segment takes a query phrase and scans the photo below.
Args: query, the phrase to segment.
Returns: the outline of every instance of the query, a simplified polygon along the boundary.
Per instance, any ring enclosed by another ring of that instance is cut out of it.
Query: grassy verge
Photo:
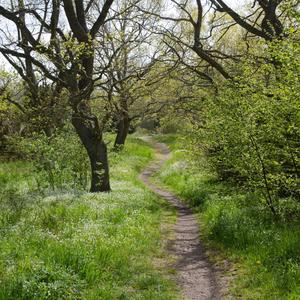
[[[191,156],[176,136],[159,136],[159,140],[168,144],[173,151],[172,158],[166,164],[159,175],[161,181],[168,186],[191,206],[195,209],[199,216],[205,241],[219,250],[224,258],[228,258],[237,265],[239,271],[232,284],[231,291],[233,298],[250,299],[286,299],[295,300],[300,298],[300,225],[299,220],[287,220],[279,222],[275,222],[270,214],[255,195],[249,194],[242,190],[217,181],[214,175],[189,160]]]
[[[0,168],[0,188],[12,185],[11,194],[6,190],[6,195],[0,198],[0,300],[15,299],[150,299],[178,299],[178,294],[166,271],[152,263],[156,259],[166,259],[160,225],[162,221],[173,221],[173,211],[165,206],[151,193],[146,190],[137,178],[138,172],[153,158],[152,150],[143,142],[132,137],[122,153],[114,153],[110,156],[113,193],[96,195],[82,192],[54,193],[44,196],[31,190],[34,185],[34,176],[30,163],[20,162],[1,163]]]

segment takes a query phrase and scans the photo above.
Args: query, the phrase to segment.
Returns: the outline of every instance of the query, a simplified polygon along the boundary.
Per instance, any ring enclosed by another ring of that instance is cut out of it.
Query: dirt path
[[[207,299],[216,300],[221,299],[220,294],[219,287],[217,283],[216,276],[213,266],[209,262],[205,255],[204,250],[199,238],[199,228],[197,220],[191,210],[186,206],[174,195],[168,191],[160,188],[150,181],[150,177],[159,170],[165,161],[170,158],[170,152],[168,148],[165,144],[154,142],[147,138],[146,140],[153,145],[157,153],[157,160],[151,164],[141,173],[140,178],[151,190],[171,203],[178,211],[178,219],[175,228],[175,241],[171,251],[175,254],[177,261],[174,267],[177,271],[178,277],[178,282],[181,287],[184,299],[193,300],[209,300]]]

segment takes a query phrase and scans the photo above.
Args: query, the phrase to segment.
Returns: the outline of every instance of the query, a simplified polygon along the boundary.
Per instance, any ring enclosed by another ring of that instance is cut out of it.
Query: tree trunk
[[[125,144],[126,139],[129,131],[130,123],[130,119],[127,115],[123,115],[119,121],[117,125],[117,134],[114,145],[115,150],[120,150]]]
[[[107,151],[107,147],[102,138],[102,136],[97,129],[94,123],[91,119],[87,119],[75,113],[72,117],[72,123],[76,131],[88,154],[90,162],[91,168],[91,185],[90,192],[110,192],[109,171]]]

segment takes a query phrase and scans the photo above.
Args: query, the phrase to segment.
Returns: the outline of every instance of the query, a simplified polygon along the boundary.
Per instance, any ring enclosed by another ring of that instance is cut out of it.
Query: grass
[[[153,158],[153,151],[143,142],[134,138],[130,138],[126,147],[121,153],[112,153],[110,157],[112,182],[112,194],[92,194],[81,191],[53,191],[42,194],[35,190],[35,176],[30,162],[18,162],[0,163],[0,188],[6,191],[0,198],[0,300],[21,299],[167,299],[175,299],[179,297],[176,288],[171,280],[168,269],[157,266],[153,263],[156,259],[164,261],[167,259],[164,249],[164,241],[160,223],[174,221],[174,212],[143,187],[137,178],[138,172]]]
[[[251,299],[264,299],[293,300],[300,299],[300,224],[298,219],[283,219],[275,222],[271,214],[262,204],[257,195],[247,193],[240,188],[234,187],[227,184],[218,182],[215,176],[207,170],[204,163],[195,163],[188,152],[180,141],[180,137],[172,136],[159,136],[158,140],[168,143],[173,151],[171,160],[167,162],[159,175],[160,180],[169,187],[190,205],[198,213],[202,228],[203,237],[209,246],[219,249],[222,257],[231,260],[239,271],[231,287],[232,298]]]

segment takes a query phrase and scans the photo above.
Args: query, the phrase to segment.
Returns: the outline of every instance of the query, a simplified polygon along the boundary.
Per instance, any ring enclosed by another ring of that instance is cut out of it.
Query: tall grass
[[[237,264],[239,272],[231,287],[231,291],[234,298],[249,299],[300,299],[300,223],[298,218],[291,213],[287,213],[290,203],[282,203],[285,207],[285,213],[280,220],[275,220],[266,207],[262,205],[258,195],[248,193],[240,187],[231,186],[225,183],[218,182],[216,177],[208,170],[204,163],[195,162],[190,154],[180,142],[180,137],[168,136],[161,136],[160,140],[168,143],[173,150],[171,159],[164,167],[159,176],[163,183],[171,188],[197,212],[202,225],[202,233],[205,240],[210,246],[217,247],[222,253],[224,257],[229,259]],[[292,208],[291,212],[296,210]]]
[[[163,204],[138,181],[137,174],[152,158],[153,152],[146,144],[137,139],[131,138],[123,152],[111,154],[112,194],[92,194],[81,191],[56,192],[41,194],[34,191],[34,176],[31,172],[30,162],[17,162],[1,164],[0,169],[1,187],[6,193],[1,196],[0,227],[0,300],[16,299],[158,299],[178,299],[178,293],[168,275],[168,271],[154,265],[153,262],[157,257],[166,259],[164,249],[160,224],[168,215],[172,216],[173,212]]]

